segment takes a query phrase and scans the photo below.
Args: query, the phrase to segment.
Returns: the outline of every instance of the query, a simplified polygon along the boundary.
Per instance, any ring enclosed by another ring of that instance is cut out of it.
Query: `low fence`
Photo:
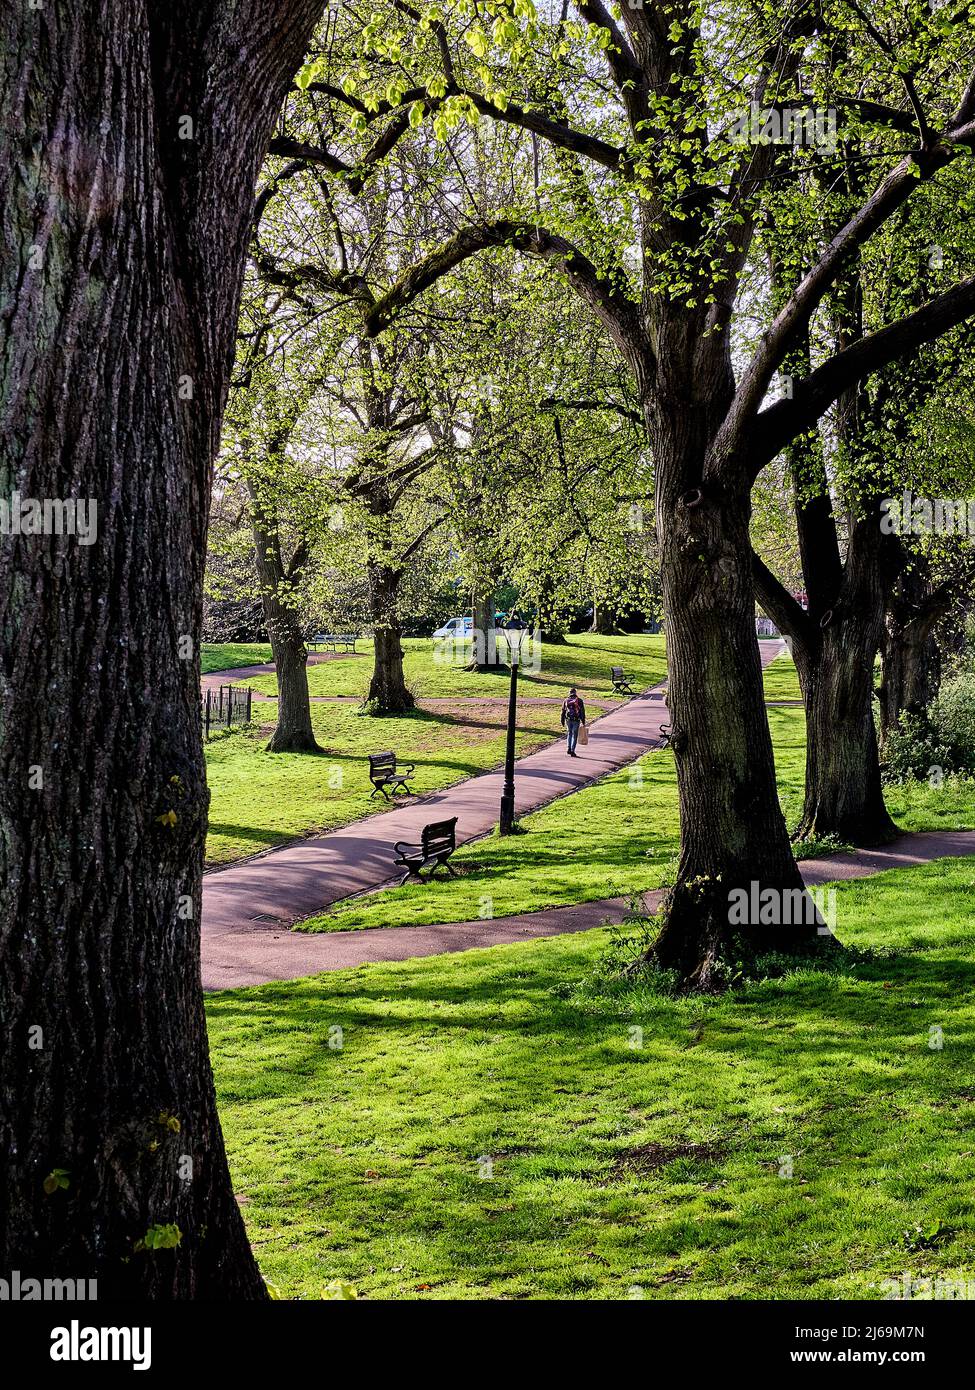
[[[203,693],[201,707],[204,735],[208,738],[213,728],[229,728],[250,722],[253,692],[249,687],[221,686],[216,689],[208,688]]]

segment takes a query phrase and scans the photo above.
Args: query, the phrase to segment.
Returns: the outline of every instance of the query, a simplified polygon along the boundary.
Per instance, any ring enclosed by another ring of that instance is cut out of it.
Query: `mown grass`
[[[610,939],[605,931],[363,969],[208,997],[209,1028],[222,1116],[236,1188],[263,1272],[288,1297],[318,1298],[330,1279],[350,1280],[362,1296],[393,1299],[879,1298],[887,1279],[902,1275],[971,1278],[975,1251],[975,1157],[973,863],[944,861],[837,888],[838,934],[845,943],[882,954],[844,960],[828,974],[805,968],[715,999],[673,999],[646,982],[603,981],[596,970]]]
[[[312,705],[312,721],[323,755],[267,753],[266,745],[274,718],[274,705],[254,702],[254,716],[271,724],[222,734],[205,745],[211,802],[207,849],[207,864],[224,864],[302,835],[339,826],[383,809],[381,798],[369,799],[373,790],[368,777],[368,754],[394,748],[403,761],[417,764],[412,785],[418,793],[433,791],[503,763],[505,710],[476,706],[420,710],[406,717],[377,720],[356,714],[356,707],[339,704]],[[559,706],[520,705],[515,750],[520,756],[548,743],[558,733]]]
[[[323,931],[463,921],[641,892],[667,883],[679,845],[676,776],[672,753],[663,750],[649,753],[629,767],[521,819],[521,835],[502,838],[495,835],[458,849],[451,861],[461,877],[453,879],[441,876],[422,884],[414,883],[349,900],[301,924],[302,930]],[[800,806],[804,761],[802,711],[772,708],[768,713],[776,745],[780,794],[787,807]]]
[[[633,635],[610,637],[581,634],[569,636],[565,643],[541,642],[537,672],[525,666],[519,675],[519,689],[526,695],[561,697],[572,683],[584,694],[613,699],[610,667],[622,664],[636,691],[660,683],[666,678],[666,660],[662,635]],[[462,663],[470,659],[470,645],[444,660],[442,647],[437,648],[431,638],[403,639],[405,679],[419,698],[466,696],[506,697],[510,678],[505,668],[482,673],[465,671]],[[308,667],[309,690],[313,696],[366,697],[373,664],[373,645],[371,639],[360,640],[357,653]],[[251,677],[246,683],[268,695],[277,693],[276,676]]]
[[[801,693],[796,668],[788,651],[784,651],[765,668],[763,675],[766,700],[772,701],[801,700]]]
[[[224,734],[206,743],[206,756],[211,799],[207,863],[216,867],[305,834],[337,827],[383,807],[368,781],[367,755],[393,747],[403,761],[418,765],[413,787],[419,793],[432,791],[500,765],[503,761],[505,704],[425,708],[407,717],[373,718],[360,715],[354,705],[312,703],[312,721],[325,756],[266,753],[265,747],[277,710],[271,701],[253,704],[258,727]],[[524,672],[519,684],[521,695],[560,694],[574,681],[582,691],[608,696],[608,665],[623,663],[639,689],[665,679],[666,667],[662,637],[584,638],[544,647],[540,673]],[[432,698],[508,696],[508,673],[482,675],[437,665],[430,640],[407,640],[407,664],[416,687]],[[339,659],[308,668],[312,693],[364,695],[371,666],[371,643],[367,655]],[[559,705],[520,704],[516,750],[519,757],[542,746],[559,733]],[[221,663],[256,663],[269,648],[229,644],[204,649],[205,670],[223,669]],[[277,679],[271,675],[239,683],[274,693]],[[591,723],[601,712],[594,706],[588,711]]]
[[[223,644],[203,644],[201,648],[201,674],[209,674],[214,672],[246,666],[267,663],[272,660],[271,647],[266,643],[225,643]]]

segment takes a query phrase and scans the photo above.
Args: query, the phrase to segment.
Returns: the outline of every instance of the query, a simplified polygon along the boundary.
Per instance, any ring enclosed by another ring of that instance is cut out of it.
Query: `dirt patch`
[[[631,1176],[635,1173],[647,1173],[657,1171],[675,1160],[685,1159],[705,1163],[713,1163],[723,1158],[728,1150],[720,1143],[701,1143],[679,1142],[671,1144],[652,1142],[623,1152],[616,1157],[609,1176],[610,1180],[617,1180]]]

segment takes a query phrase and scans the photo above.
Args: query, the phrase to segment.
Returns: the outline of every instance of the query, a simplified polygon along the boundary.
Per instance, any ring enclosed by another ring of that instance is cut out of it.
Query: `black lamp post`
[[[515,796],[514,780],[515,742],[517,703],[517,680],[521,644],[525,630],[509,627],[504,630],[508,648],[510,676],[504,780],[500,806],[499,834],[503,836],[513,833]]]

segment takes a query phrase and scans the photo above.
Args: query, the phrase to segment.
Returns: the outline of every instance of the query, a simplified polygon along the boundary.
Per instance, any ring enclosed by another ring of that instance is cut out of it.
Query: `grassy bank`
[[[845,962],[832,974],[801,971],[712,1000],[678,1001],[639,986],[594,987],[585,983],[606,947],[606,931],[336,974],[208,997],[209,1026],[224,1128],[239,1197],[262,1268],[285,1296],[319,1297],[330,1279],[348,1279],[365,1296],[388,1298],[875,1298],[899,1275],[970,1277],[975,1252],[973,1064],[975,957],[970,908],[975,866],[946,861],[838,887],[840,939],[881,954]]]
[[[224,864],[301,835],[339,826],[384,808],[380,798],[371,799],[367,755],[393,747],[403,761],[417,764],[413,785],[418,793],[434,791],[503,763],[505,708],[471,705],[421,710],[407,717],[377,720],[357,715],[354,705],[312,705],[312,721],[323,755],[273,754],[264,751],[274,720],[274,706],[254,702],[254,719],[271,721],[263,726],[217,736],[206,743],[207,776],[211,795],[207,864]],[[522,705],[515,745],[520,756],[548,743],[558,732],[559,707]]]

